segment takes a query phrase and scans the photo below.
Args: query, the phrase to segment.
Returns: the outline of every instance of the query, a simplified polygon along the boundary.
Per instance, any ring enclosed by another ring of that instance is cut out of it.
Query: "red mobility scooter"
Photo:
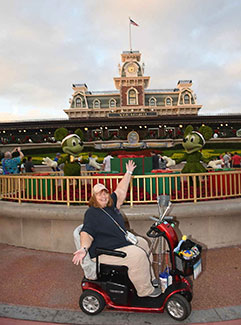
[[[176,233],[174,229],[173,218],[167,215],[171,205],[168,195],[158,197],[158,205],[160,217],[158,218],[151,217],[155,222],[150,228],[147,233],[148,237],[152,238],[151,248],[155,247],[157,241],[160,242],[159,252],[163,252],[163,239],[167,248],[166,253],[169,257],[170,266],[168,279],[172,279],[167,284],[166,288],[160,296],[154,298],[150,297],[138,297],[135,289],[128,277],[126,266],[119,266],[100,264],[98,257],[102,254],[123,257],[127,256],[124,252],[104,249],[97,249],[96,266],[97,280],[90,280],[84,277],[81,284],[83,292],[80,297],[79,304],[83,312],[89,315],[95,315],[101,312],[105,307],[123,311],[142,312],[158,312],[163,313],[165,309],[170,316],[176,320],[181,321],[185,319],[190,315],[191,311],[192,290],[190,281],[187,277],[194,275],[194,279],[201,273],[201,246],[188,239],[184,241],[179,249],[183,254],[174,251],[179,243]]]

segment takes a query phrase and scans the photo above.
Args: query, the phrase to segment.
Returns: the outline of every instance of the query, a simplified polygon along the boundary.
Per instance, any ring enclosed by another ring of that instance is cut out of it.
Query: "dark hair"
[[[96,196],[97,195],[93,194],[90,199],[88,203],[89,207],[100,208],[101,208],[101,207],[98,202],[96,198]],[[113,200],[109,194],[109,200],[107,206],[110,207],[114,205]]]
[[[28,158],[28,160],[29,162],[32,158],[30,155]]]

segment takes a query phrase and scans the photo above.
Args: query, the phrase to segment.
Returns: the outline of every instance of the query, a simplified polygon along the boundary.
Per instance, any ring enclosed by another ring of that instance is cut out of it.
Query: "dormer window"
[[[78,107],[82,107],[82,98],[78,97],[76,99],[76,109]]]
[[[190,104],[191,103],[191,99],[189,94],[185,94],[184,97],[184,104]]]
[[[156,98],[152,97],[149,99],[149,106],[156,106]]]
[[[138,103],[137,90],[133,88],[131,88],[128,92],[128,105],[137,105]]]
[[[93,108],[100,108],[100,100],[96,99],[93,101]]]
[[[109,107],[112,108],[116,107],[116,101],[113,97],[112,99],[110,99],[109,103]]]
[[[167,97],[165,101],[165,105],[167,106],[171,106],[172,104],[172,98],[171,97]]]

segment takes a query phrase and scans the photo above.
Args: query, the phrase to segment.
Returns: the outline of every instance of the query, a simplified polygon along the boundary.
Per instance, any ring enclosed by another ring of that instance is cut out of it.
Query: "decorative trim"
[[[203,143],[204,146],[206,142],[203,136],[200,132],[196,131],[192,131],[191,133],[195,133],[196,134],[202,139]]]
[[[78,138],[80,140],[81,140],[79,136],[76,134],[71,134],[69,135],[68,135],[62,140],[61,145],[62,146],[65,141],[66,140],[74,136]]]

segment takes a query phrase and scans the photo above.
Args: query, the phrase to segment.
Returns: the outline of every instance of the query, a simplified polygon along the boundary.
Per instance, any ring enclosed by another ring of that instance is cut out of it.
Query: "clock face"
[[[128,68],[128,72],[132,73],[135,72],[135,67],[132,65],[131,64]]]

